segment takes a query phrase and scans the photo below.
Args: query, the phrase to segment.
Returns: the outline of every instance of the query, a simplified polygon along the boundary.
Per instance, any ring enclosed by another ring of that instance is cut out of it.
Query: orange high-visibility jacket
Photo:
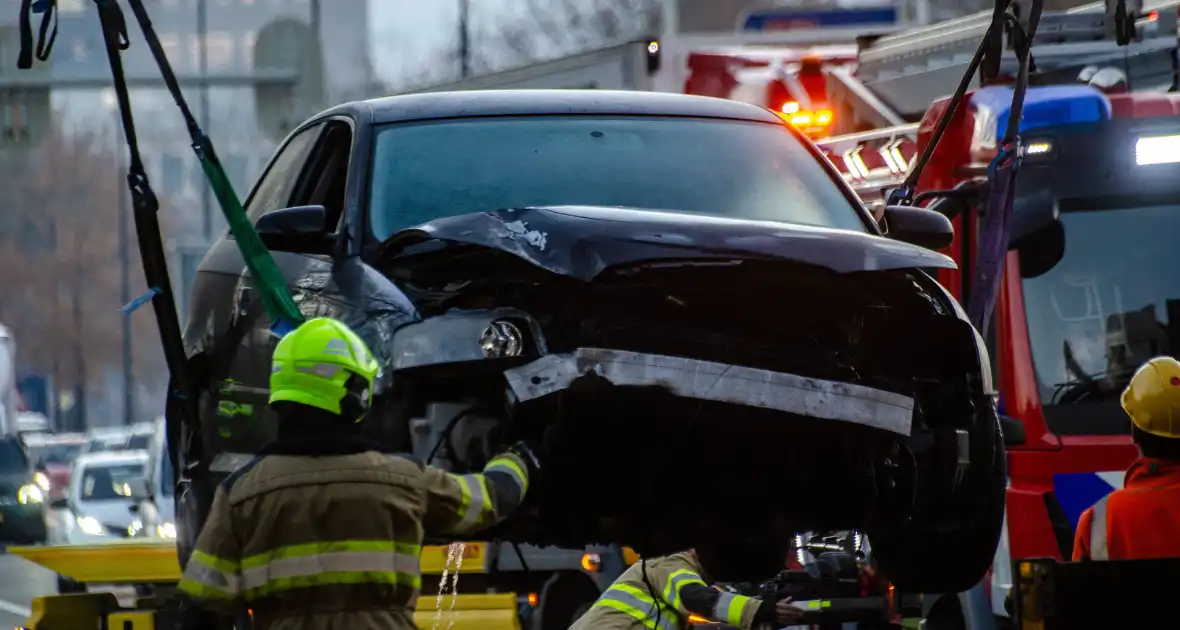
[[[1087,558],[1098,561],[1128,559],[1146,559],[1180,557],[1180,462],[1141,458],[1128,469],[1123,488],[1112,492],[1082,514],[1075,537],[1073,561]]]

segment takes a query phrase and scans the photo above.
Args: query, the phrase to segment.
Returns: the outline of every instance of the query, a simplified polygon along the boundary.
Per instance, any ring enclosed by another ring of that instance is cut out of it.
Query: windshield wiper
[[[1077,360],[1068,341],[1063,341],[1063,354],[1067,371],[1074,376],[1075,380],[1055,384],[1051,404],[1072,404],[1080,402],[1109,400],[1112,394],[1117,396],[1129,381],[1130,377],[1134,370],[1126,367],[1115,368],[1093,374],[1087,374]]]

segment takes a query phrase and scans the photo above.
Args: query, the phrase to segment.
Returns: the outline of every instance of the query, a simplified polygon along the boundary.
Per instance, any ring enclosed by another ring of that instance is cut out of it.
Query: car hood
[[[404,231],[394,236],[394,241],[417,234],[445,241],[482,246],[506,251],[554,273],[590,280],[609,267],[652,260],[740,258],[780,259],[820,266],[841,273],[911,268],[956,268],[954,260],[937,252],[868,233],[784,223],[725,218],[675,212],[597,206],[556,206],[493,211],[442,218]]]

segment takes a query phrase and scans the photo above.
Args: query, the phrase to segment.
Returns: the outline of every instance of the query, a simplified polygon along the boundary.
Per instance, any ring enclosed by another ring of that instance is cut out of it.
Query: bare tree
[[[106,143],[93,136],[53,133],[32,152],[0,155],[0,188],[3,192],[4,213],[0,219],[0,261],[6,273],[0,275],[0,321],[13,330],[18,346],[18,370],[54,374],[59,387],[81,387],[92,391],[104,386],[103,370],[122,365],[121,279],[118,226],[118,212],[131,212],[129,201],[125,200],[125,174]],[[135,377],[142,384],[162,384],[162,353],[149,308],[132,314]],[[129,276],[133,296],[145,289],[131,220],[128,216]]]
[[[479,43],[482,50],[479,58],[496,60],[488,65],[498,68],[516,66],[543,58],[577,53],[653,33],[658,20],[660,0],[523,0],[525,10],[521,17],[494,25],[490,32],[483,33]]]

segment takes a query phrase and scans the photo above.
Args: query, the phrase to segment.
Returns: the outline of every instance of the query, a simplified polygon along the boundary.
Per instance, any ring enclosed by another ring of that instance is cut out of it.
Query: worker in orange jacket
[[[1123,488],[1112,492],[1082,514],[1076,532],[1073,559],[1112,560],[1180,557],[1180,362],[1171,357],[1155,357],[1137,370],[1121,398],[1122,405],[1132,422],[1132,434],[1141,456],[1128,468]]]

